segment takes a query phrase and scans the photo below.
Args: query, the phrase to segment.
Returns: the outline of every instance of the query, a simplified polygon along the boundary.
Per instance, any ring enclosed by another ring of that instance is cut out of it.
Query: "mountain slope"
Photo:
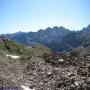
[[[19,90],[23,90],[22,86],[28,87],[30,90],[34,89],[32,90],[62,90],[60,89],[67,90],[89,90],[90,88],[90,57],[77,57],[63,53],[55,53],[51,52],[53,53],[45,53],[41,58],[40,56],[38,57],[37,53],[34,54],[28,58],[26,58],[26,53],[24,56],[17,59],[9,58],[11,57],[6,57],[0,54],[0,87],[4,87],[8,88],[9,87],[10,89],[15,87]],[[31,48],[34,48],[35,52],[38,51],[44,52],[45,48],[44,46],[35,45]],[[0,39],[0,44],[3,43],[4,43],[2,39]],[[11,51],[10,54],[12,54]],[[13,47],[12,50],[14,49]],[[7,40],[6,38],[5,40]],[[28,55],[30,55],[29,53]]]
[[[0,36],[0,53],[4,53],[8,54],[9,53],[13,54],[24,55],[25,56],[26,54],[26,56],[30,55],[28,56],[33,55],[38,55],[38,56],[43,54],[45,53],[49,53],[52,51],[50,49],[44,46],[39,44],[33,45],[31,46],[33,47],[29,46],[22,45],[10,40],[10,39],[5,38],[7,37]]]
[[[25,46],[17,43],[6,38],[7,37],[0,36],[0,90],[2,86],[3,87],[4,87],[8,88],[7,87],[13,88],[15,87],[19,89],[17,90],[22,90],[20,86],[24,84],[25,84],[26,80],[28,80],[25,74],[26,66],[31,60],[32,63],[32,58],[35,57],[37,58],[35,59],[37,59],[43,55],[44,53],[48,53],[47,54],[51,52],[50,49],[47,48],[47,47],[37,44],[39,45],[34,45],[31,47]],[[17,56],[18,56],[18,58],[13,58]]]
[[[31,50],[26,48],[26,47],[20,44],[18,44],[2,36],[0,36],[0,51],[4,51],[8,53],[8,52],[13,54],[17,53],[15,54],[26,54],[31,53]]]

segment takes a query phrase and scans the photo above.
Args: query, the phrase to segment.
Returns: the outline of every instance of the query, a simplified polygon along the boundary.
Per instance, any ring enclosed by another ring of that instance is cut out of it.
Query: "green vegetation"
[[[50,53],[51,52],[50,49],[44,46],[39,44],[33,45],[31,47],[22,45],[21,44],[17,44],[17,43],[6,38],[2,36],[0,38],[1,43],[0,41],[0,54],[9,54],[20,55],[24,58],[26,58],[28,55],[30,57],[34,55],[36,56],[40,56],[44,54],[45,53]]]
[[[36,45],[32,45],[32,48],[34,52],[35,57],[36,56],[41,56],[45,53],[47,53],[47,54],[51,52],[51,50],[45,46],[38,44],[34,44]]]
[[[4,41],[0,43],[0,51],[6,51],[4,52],[9,53],[21,55],[23,54],[26,55],[30,54],[28,55],[32,54],[32,50],[25,47],[25,46],[15,43],[15,42],[3,37],[2,35],[0,38],[0,40]]]
[[[90,54],[90,47],[85,47],[87,48],[83,47],[77,47],[79,48],[75,48],[72,50],[70,52],[71,55],[77,57],[82,57],[89,56]]]

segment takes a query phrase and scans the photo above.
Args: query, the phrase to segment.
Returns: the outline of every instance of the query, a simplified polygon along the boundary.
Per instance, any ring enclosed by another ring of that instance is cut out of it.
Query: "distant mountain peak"
[[[65,27],[61,26],[60,25],[60,29],[65,29]]]
[[[47,28],[45,29],[48,30],[53,29],[49,27]]]
[[[90,24],[86,27],[89,28],[90,28]]]
[[[90,32],[90,23],[88,26],[83,28],[81,31],[84,32]]]
[[[58,29],[59,27],[58,26],[54,26],[53,29]]]

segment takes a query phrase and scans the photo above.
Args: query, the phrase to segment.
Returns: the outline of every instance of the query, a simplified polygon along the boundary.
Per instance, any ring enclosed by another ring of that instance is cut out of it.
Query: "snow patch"
[[[32,48],[30,45],[29,48]]]
[[[29,87],[22,85],[21,84],[21,88],[23,88],[23,90],[36,90],[34,89],[30,89]]]
[[[75,82],[75,85],[78,86],[79,84],[79,82]]]
[[[10,55],[6,55],[6,57],[10,57],[14,59],[20,58],[18,57],[20,56]]]
[[[60,59],[57,61],[61,62],[64,62],[64,59]]]

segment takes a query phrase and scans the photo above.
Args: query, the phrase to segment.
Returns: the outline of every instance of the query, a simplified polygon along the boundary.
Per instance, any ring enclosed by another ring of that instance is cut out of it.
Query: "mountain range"
[[[48,27],[48,28],[44,30],[40,29],[39,31],[35,32],[27,32],[29,33],[23,32],[19,32],[12,34],[7,34],[4,36],[6,36],[10,39],[22,44],[29,45],[29,46],[35,44],[40,44],[44,45],[48,47],[53,51],[59,52],[64,51],[68,51],[74,49],[72,48],[76,48],[82,46],[86,48],[87,47],[90,45],[90,25],[88,25],[88,26],[82,29],[83,30],[76,31],[72,31],[61,26],[62,27],[58,27],[56,26],[52,28]]]

